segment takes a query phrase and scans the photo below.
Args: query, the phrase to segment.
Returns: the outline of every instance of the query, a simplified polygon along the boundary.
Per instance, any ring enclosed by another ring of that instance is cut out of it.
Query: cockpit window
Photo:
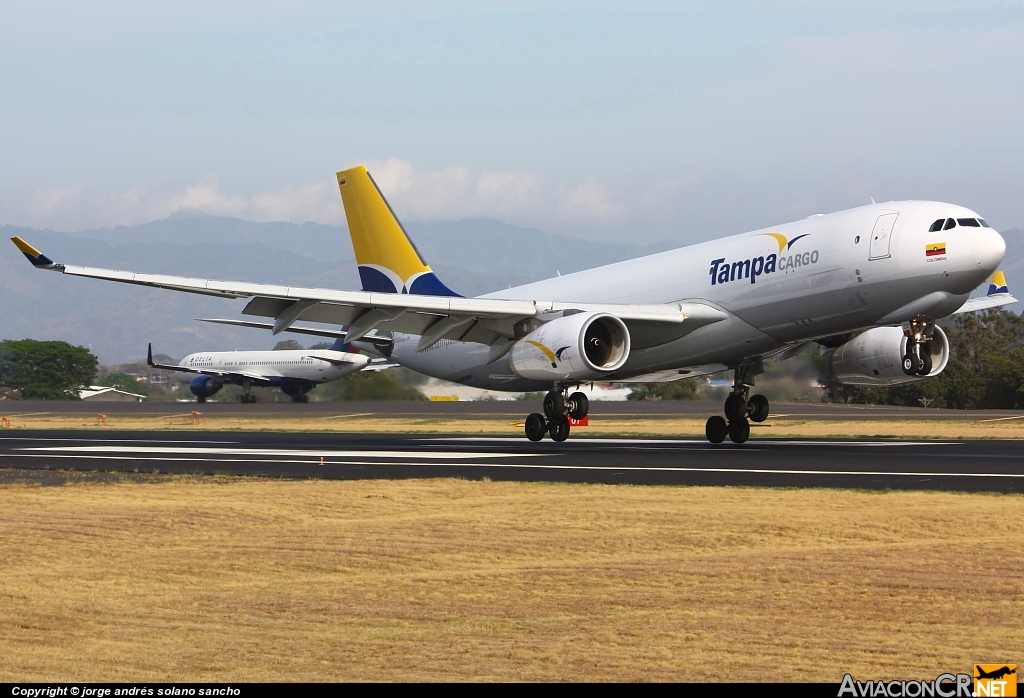
[[[938,219],[930,226],[929,232],[934,232],[941,231],[944,223],[946,219]]]
[[[980,227],[979,223],[976,219],[972,218],[961,218],[956,220],[960,226],[969,227]]]
[[[978,218],[978,220],[982,227],[990,228],[989,224],[983,219]]]
[[[956,222],[954,219],[950,218],[948,220],[947,218],[944,228],[944,230],[948,230],[956,226]]]

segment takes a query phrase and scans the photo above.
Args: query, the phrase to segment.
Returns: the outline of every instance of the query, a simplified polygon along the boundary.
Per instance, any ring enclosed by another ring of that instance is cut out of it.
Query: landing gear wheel
[[[745,419],[742,419],[732,422],[728,426],[728,434],[731,441],[738,444],[743,443],[748,440],[750,433],[750,427],[749,422]]]
[[[536,442],[542,440],[547,430],[547,426],[544,419],[543,415],[536,413],[532,413],[526,418],[525,425],[525,434],[530,441]]]
[[[759,394],[751,397],[747,404],[747,410],[750,420],[760,423],[765,421],[768,417],[770,411],[769,402],[765,396]]]
[[[308,403],[308,395],[304,393],[293,395],[291,400],[295,403]]]
[[[728,434],[729,429],[728,425],[723,417],[716,415],[708,419],[706,425],[706,436],[709,442],[714,444],[718,444],[722,443]]]
[[[746,414],[746,402],[741,394],[734,393],[729,395],[725,402],[724,410],[726,419],[731,423],[745,418]]]
[[[902,366],[903,372],[907,375],[917,375],[920,368],[920,360],[913,354],[909,352],[902,357]]]
[[[922,376],[926,376],[931,373],[933,366],[931,355],[927,352],[923,352],[920,358],[920,366],[917,373]]]
[[[543,402],[543,410],[549,420],[555,420],[564,417],[565,413],[565,402],[561,392],[553,390],[545,395]]]
[[[568,414],[574,419],[579,420],[587,416],[589,412],[589,398],[582,392],[576,391],[569,396],[569,404],[573,405]]]
[[[199,403],[205,403],[206,401],[206,397],[204,396],[197,396],[196,400],[198,404]]]
[[[565,441],[569,435],[570,429],[568,418],[563,415],[550,421],[549,430],[552,440],[559,442]]]

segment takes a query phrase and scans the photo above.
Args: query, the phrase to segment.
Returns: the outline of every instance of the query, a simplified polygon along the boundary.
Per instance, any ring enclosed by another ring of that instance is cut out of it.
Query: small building
[[[80,400],[94,402],[142,402],[146,396],[129,392],[106,386],[95,386],[95,385],[79,391]]]

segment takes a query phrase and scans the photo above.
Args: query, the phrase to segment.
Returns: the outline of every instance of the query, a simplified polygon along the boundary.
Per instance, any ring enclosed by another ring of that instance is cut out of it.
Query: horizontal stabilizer
[[[343,340],[347,335],[347,330],[333,330],[293,325],[283,331],[292,333],[333,338]],[[210,318],[197,318],[198,321],[244,327],[272,330],[275,324],[271,323],[230,319]],[[391,345],[393,340],[389,337],[376,332],[371,332],[361,340],[381,346]]]

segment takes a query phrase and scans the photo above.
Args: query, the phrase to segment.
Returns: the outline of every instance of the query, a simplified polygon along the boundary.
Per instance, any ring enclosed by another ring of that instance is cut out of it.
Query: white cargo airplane
[[[359,166],[336,174],[363,288],[362,292],[197,279],[56,264],[20,238],[12,239],[35,266],[61,273],[230,298],[251,298],[242,314],[272,319],[272,324],[236,320],[231,323],[270,327],[276,335],[300,320],[341,326],[347,342],[391,336],[383,352],[394,362],[426,374],[475,387],[516,392],[546,390],[542,414],[530,414],[525,423],[526,437],[539,441],[546,433],[559,442],[569,435],[569,417],[582,418],[589,408],[584,394],[569,389],[589,381],[669,381],[732,369],[736,378],[722,416],[711,416],[705,429],[710,442],[744,442],[749,436],[749,420],[764,421],[770,410],[765,396],[748,394],[766,359],[790,357],[811,341],[830,349],[829,367],[835,379],[852,384],[890,386],[939,375],[950,356],[946,336],[933,320],[955,313],[1015,303],[999,273],[987,298],[968,300],[970,293],[996,271],[1005,254],[1005,240],[972,210],[946,203],[909,201],[875,204],[695,245],[472,298],[462,298],[441,282],[418,253],[366,168]]]
[[[250,392],[252,387],[278,387],[295,402],[308,402],[308,392],[320,384],[332,381],[365,368],[370,364],[370,359],[338,339],[330,349],[215,352],[201,352],[188,355],[177,364],[154,363],[151,343],[148,350],[147,363],[152,367],[176,372],[177,381],[189,384],[189,388],[200,404],[220,391],[224,384],[240,385],[243,389],[242,403],[255,403],[257,397]]]

